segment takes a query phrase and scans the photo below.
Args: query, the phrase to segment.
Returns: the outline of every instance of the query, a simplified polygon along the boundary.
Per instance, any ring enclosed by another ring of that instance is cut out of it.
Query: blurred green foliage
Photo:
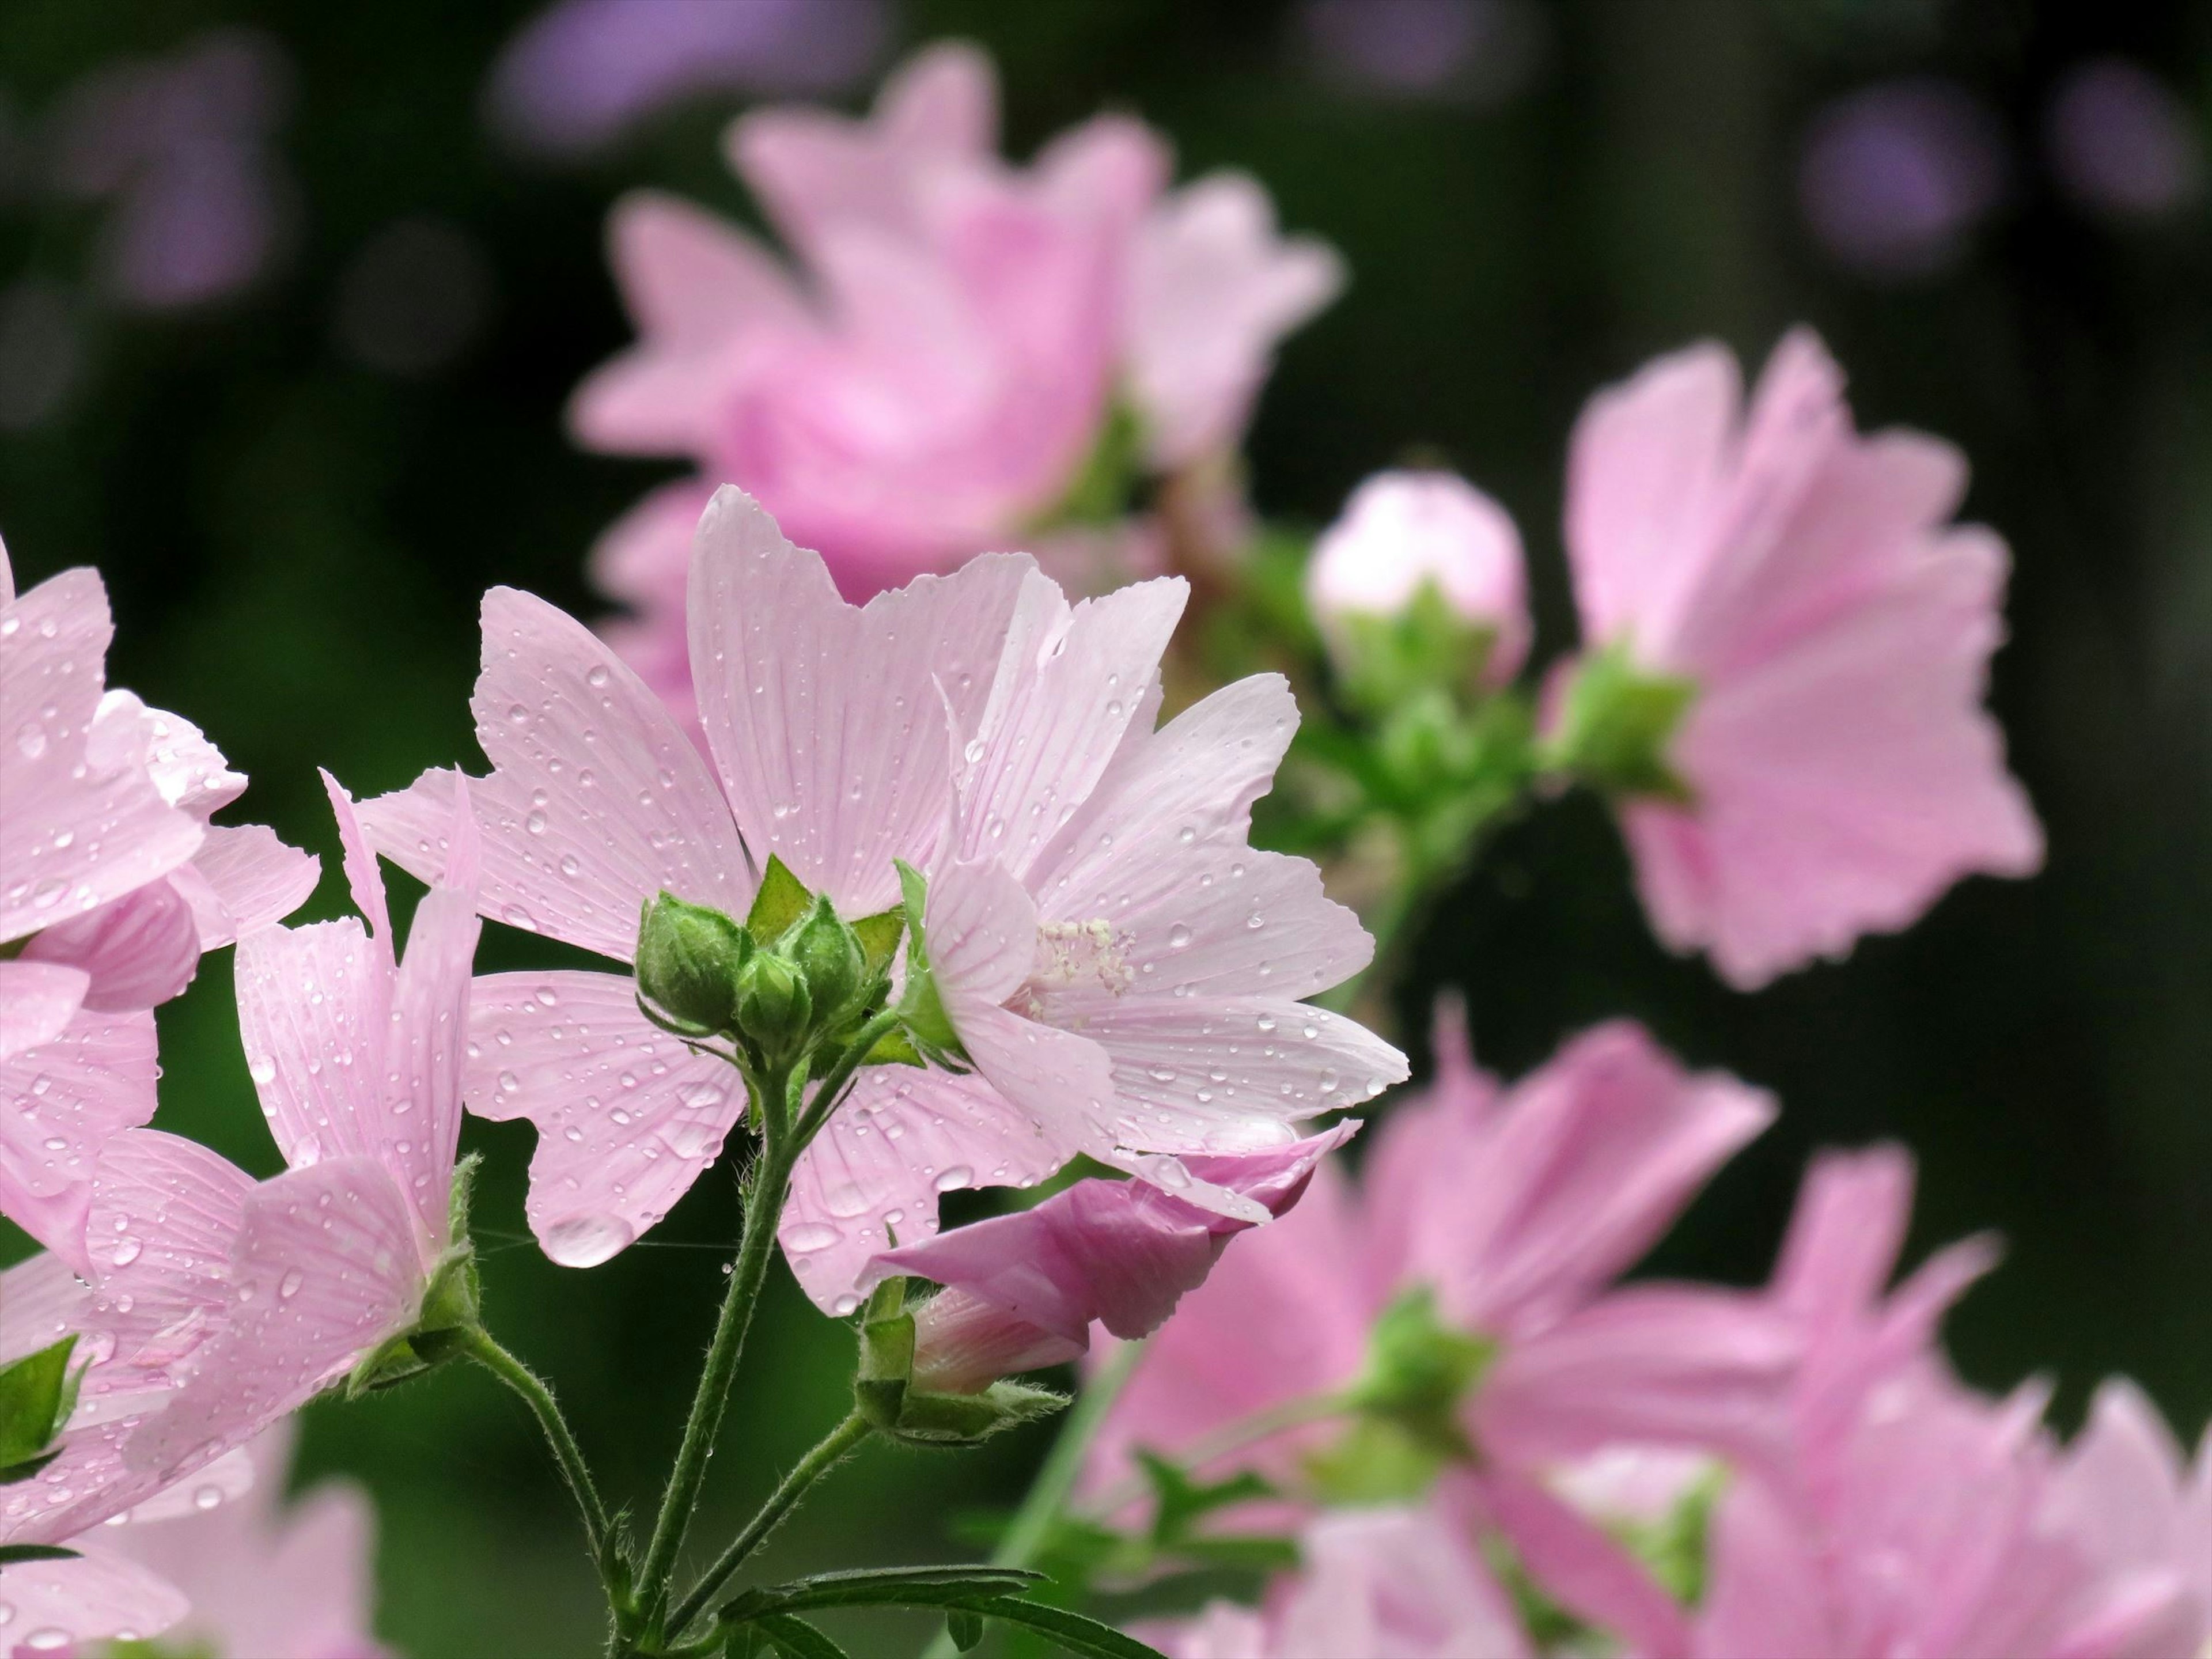
[[[1994,698],[2051,838],[2049,871],[2031,884],[1968,883],[1916,930],[1745,998],[1650,943],[1603,813],[1574,799],[1517,823],[1434,917],[1397,1010],[1416,1050],[1435,987],[1464,987],[1480,1054],[1511,1073],[1597,1018],[1634,1013],[1686,1055],[1778,1089],[1785,1116],[1704,1199],[1657,1265],[1746,1281],[1763,1276],[1808,1150],[1894,1134],[1923,1161],[1915,1249],[1983,1227],[2005,1235],[2010,1260],[1952,1322],[1961,1367],[1993,1385],[2046,1367],[2070,1413],[2105,1371],[2140,1376],[2191,1436],[2212,1406],[2212,231],[2200,203],[2165,223],[2115,229],[2068,208],[2038,159],[2043,103],[2068,65],[2118,50],[2161,72],[2204,118],[2212,104],[2212,12],[2187,2],[2089,9],[2008,0],[1572,0],[1534,8],[1541,49],[1526,88],[1502,103],[1357,97],[1322,82],[1285,43],[1285,8],[1148,0],[911,0],[902,39],[970,33],[1000,57],[1016,151],[1105,104],[1132,107],[1175,135],[1185,173],[1234,164],[1267,181],[1287,223],[1335,241],[1354,273],[1345,299],[1287,349],[1252,439],[1255,494],[1268,512],[1320,523],[1364,473],[1415,453],[1456,465],[1513,508],[1531,543],[1541,659],[1572,640],[1556,534],[1564,439],[1587,392],[1656,351],[1712,334],[1758,357],[1790,321],[1812,321],[1851,371],[1861,419],[1942,432],[1975,461],[1971,512],[2010,538],[2019,562]],[[81,562],[106,573],[120,624],[110,677],[200,722],[254,781],[245,811],[326,856],[314,915],[342,906],[319,763],[363,795],[474,752],[466,709],[481,589],[509,582],[590,614],[581,561],[596,532],[668,469],[576,454],[559,426],[567,391],[627,336],[599,251],[602,214],[619,189],[652,182],[750,218],[714,143],[730,100],[688,103],[592,165],[561,170],[514,161],[483,134],[482,77],[527,5],[13,0],[0,15],[0,85],[19,122],[113,53],[167,51],[217,22],[265,28],[295,58],[298,99],[277,144],[300,183],[299,238],[288,265],[253,295],[195,313],[131,319],[86,307],[82,382],[53,419],[0,439],[0,520],[23,581]],[[305,1465],[367,1479],[383,1505],[383,1629],[415,1656],[590,1652],[596,1589],[527,1418],[486,1378],[457,1369],[359,1406],[312,1413]],[[486,1304],[502,1340],[556,1382],[615,1500],[642,1504],[670,1454],[735,1229],[734,1182],[708,1178],[649,1241],[589,1274],[554,1268],[527,1243],[520,1212],[529,1130],[479,1124]],[[2014,153],[2009,193],[1952,268],[1915,283],[1869,285],[1828,265],[1801,228],[1794,188],[1801,134],[1823,100],[1880,77],[1925,71],[1952,76],[1995,110]],[[1043,1442],[1033,1428],[957,1456],[872,1449],[798,1516],[764,1571],[956,1557],[955,1516],[1016,1496]],[[495,280],[488,331],[444,372],[406,380],[356,368],[333,347],[332,298],[349,259],[382,226],[434,214],[476,240]],[[710,1487],[708,1547],[843,1410],[850,1333],[814,1316],[779,1267]],[[276,1164],[237,1050],[226,961],[163,1012],[163,1121],[266,1172]],[[0,204],[0,274],[81,279],[90,217],[23,212]],[[545,944],[490,929],[487,968],[552,962]],[[847,1625],[867,1651],[924,1630]]]

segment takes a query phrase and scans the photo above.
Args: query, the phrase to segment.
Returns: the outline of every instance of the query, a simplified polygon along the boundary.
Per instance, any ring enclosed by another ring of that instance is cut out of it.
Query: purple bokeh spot
[[[2075,67],[2061,81],[2048,109],[2045,137],[2057,181],[2072,199],[2087,210],[2123,219],[2152,218],[2167,214],[2202,198],[2205,183],[2204,143],[2187,110],[2172,90],[2148,70],[2122,58],[2101,58]]]
[[[1838,99],[1816,116],[1806,138],[1799,175],[1800,206],[1811,234],[1832,258],[1862,275],[1881,280],[1925,276],[1953,264],[1964,250],[1967,232],[2002,199],[2007,179],[2007,158],[1998,124],[1988,110],[1961,88],[1942,80],[1911,79],[1879,84]]]
[[[777,93],[821,93],[851,85],[874,66],[887,40],[889,29],[884,0],[562,0],[524,26],[500,52],[487,88],[488,119],[504,140],[522,151],[556,156],[579,156],[604,147],[652,112],[699,92],[720,89]]]
[[[1347,92],[1390,98],[1446,100],[1471,103],[1499,102],[1524,88],[1540,62],[1547,38],[1546,15],[1528,0],[1303,0],[1293,21],[1304,57],[1316,76]]]

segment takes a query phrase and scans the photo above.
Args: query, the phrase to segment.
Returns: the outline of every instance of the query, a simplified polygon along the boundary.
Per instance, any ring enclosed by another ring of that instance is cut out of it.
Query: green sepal
[[[0,1567],[38,1561],[54,1561],[78,1559],[80,1553],[66,1547],[44,1544],[0,1544]]]
[[[869,1050],[863,1063],[871,1065],[896,1064],[926,1068],[928,1063],[900,1027],[893,1026],[883,1033]]]
[[[887,975],[894,960],[907,923],[902,905],[856,920],[849,925],[862,950],[866,969],[870,976]]]
[[[1452,606],[1435,578],[1425,579],[1403,609],[1394,614],[1342,613],[1330,618],[1328,626],[1345,701],[1370,714],[1384,714],[1426,691],[1441,690],[1460,695],[1478,691],[1498,638],[1496,627],[1468,620]]]
[[[357,1362],[344,1384],[344,1397],[349,1401],[360,1400],[370,1393],[392,1387],[421,1375],[429,1368],[429,1362],[417,1352],[408,1333],[388,1339]]]
[[[748,932],[720,910],[687,902],[664,890],[643,905],[634,966],[639,995],[680,1027],[703,1036],[722,1031],[732,1024],[739,975],[756,947]]]
[[[1474,1455],[1458,1423],[1459,1407],[1496,1358],[1495,1343],[1446,1325],[1438,1316],[1431,1288],[1417,1285],[1397,1296],[1379,1316],[1370,1334],[1366,1369],[1345,1395],[1348,1405],[1360,1413],[1398,1423],[1436,1451],[1447,1456],[1469,1458]]]
[[[1398,1422],[1379,1417],[1357,1419],[1337,1440],[1305,1455],[1302,1463],[1315,1496],[1322,1502],[1333,1506],[1358,1507],[1411,1503],[1425,1496],[1453,1461]]]
[[[931,1393],[907,1388],[896,1425],[886,1432],[909,1444],[931,1447],[971,1446],[1000,1431],[1054,1413],[1068,1405],[1068,1397],[1055,1391],[1003,1379],[978,1394],[957,1395]]]
[[[860,1328],[858,1363],[854,1387],[856,1408],[878,1431],[895,1434],[899,1427],[910,1387],[915,1340],[915,1320],[904,1306],[905,1279],[895,1275],[877,1285],[863,1314]]]
[[[1219,1482],[1194,1481],[1177,1463],[1141,1447],[1134,1453],[1140,1469],[1152,1488],[1155,1501],[1154,1519],[1149,1534],[1155,1547],[1177,1547],[1188,1538],[1195,1522],[1220,1509],[1276,1495],[1276,1487],[1255,1472],[1245,1470]]]
[[[1147,442],[1141,415],[1128,403],[1117,398],[1110,405],[1089,451],[1068,486],[1057,501],[1031,521],[1029,529],[1038,531],[1072,526],[1105,526],[1119,522],[1127,515],[1133,492],[1142,475]]]
[[[771,854],[762,876],[761,884],[745,919],[744,928],[755,943],[763,947],[774,945],[809,911],[814,896],[776,854]]]
[[[944,1010],[930,967],[924,918],[927,906],[927,879],[905,860],[895,860],[902,887],[908,939],[906,979],[898,1010],[902,1024],[917,1048],[933,1061],[945,1055],[963,1062],[968,1059],[957,1034]]]
[[[70,1363],[78,1339],[75,1334],[0,1367],[0,1468],[12,1469],[46,1453],[74,1409],[82,1370],[72,1372]]]
[[[981,1615],[967,1608],[955,1608],[946,1614],[945,1627],[948,1638],[957,1650],[964,1654],[981,1644],[985,1630],[984,1622]]]
[[[1680,805],[1691,804],[1693,793],[1668,763],[1668,746],[1698,693],[1694,681],[1641,669],[1635,665],[1624,642],[1589,653],[1575,672],[1565,695],[1558,734],[1549,744],[1551,763],[1611,796],[1653,797]]]

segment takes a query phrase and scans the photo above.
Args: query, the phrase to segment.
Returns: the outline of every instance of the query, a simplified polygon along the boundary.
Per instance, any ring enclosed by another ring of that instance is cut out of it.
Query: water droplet
[[[1191,929],[1186,925],[1179,922],[1172,925],[1168,936],[1168,942],[1170,948],[1179,950],[1185,948],[1190,944],[1193,937]]]
[[[204,1512],[217,1508],[223,1501],[224,1494],[221,1487],[211,1483],[197,1487],[193,1494],[193,1503],[196,1509]]]
[[[1340,1083],[1339,1074],[1333,1069],[1323,1069],[1317,1080],[1320,1091],[1324,1094],[1332,1093],[1338,1089]]]
[[[608,1260],[632,1242],[635,1235],[629,1225],[615,1217],[586,1215],[567,1218],[547,1229],[544,1242],[547,1255],[561,1265],[579,1267],[594,1267]]]
[[[137,1238],[127,1236],[116,1241],[109,1258],[116,1267],[128,1267],[143,1252],[143,1243]]]
[[[526,831],[533,836],[542,836],[547,830],[549,820],[546,813],[541,810],[533,809],[526,816],[525,823]]]
[[[966,1165],[956,1164],[946,1167],[935,1176],[933,1184],[937,1192],[943,1193],[961,1189],[971,1185],[974,1178],[972,1170]]]
[[[294,1268],[287,1270],[279,1281],[278,1292],[280,1299],[289,1300],[298,1293],[304,1282],[304,1276],[301,1270]]]
[[[609,670],[601,664],[588,670],[586,677],[587,684],[595,688],[603,687],[608,684],[610,677]]]
[[[34,721],[26,723],[17,733],[17,746],[27,759],[38,759],[45,751],[47,745],[47,737],[43,728]]]
[[[797,1254],[808,1254],[832,1247],[842,1240],[842,1235],[839,1229],[825,1222],[807,1221],[797,1224],[784,1231],[781,1240],[787,1250]]]

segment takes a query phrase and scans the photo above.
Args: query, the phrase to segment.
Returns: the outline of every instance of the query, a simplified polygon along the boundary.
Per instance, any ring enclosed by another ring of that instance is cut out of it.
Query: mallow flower
[[[104,661],[112,628],[102,582],[91,569],[68,570],[17,596],[4,546],[0,546],[0,1210],[46,1245],[75,1256],[97,1146],[112,1133],[144,1122],[153,1111],[153,1024],[143,1012],[184,989],[204,953],[296,908],[313,889],[319,866],[260,826],[215,826],[210,816],[241,793],[246,784],[191,724],[104,685]]]
[[[1572,438],[1565,532],[1586,654],[1559,699],[1553,738],[1563,757],[1614,793],[1645,908],[1662,941],[1678,951],[1704,951],[1729,984],[1752,989],[1817,957],[1841,957],[1861,934],[1904,928],[1966,874],[2027,875],[2040,865],[2043,836],[2027,799],[2005,769],[2001,733],[1982,703],[2008,561],[2004,544],[1990,530],[1951,522],[1966,483],[1964,458],[1942,441],[1912,432],[1856,433],[1838,368],[1810,331],[1781,341],[1746,407],[1735,362],[1722,347],[1701,345],[1659,361],[1591,400]]]
[[[1447,1505],[1431,1503],[1416,1507],[1389,1505],[1322,1513],[1310,1519],[1297,1535],[1300,1569],[1276,1582],[1258,1609],[1218,1599],[1189,1620],[1139,1626],[1136,1632],[1171,1659],[1321,1659],[1322,1656],[1379,1656],[1392,1659],[1523,1659],[1538,1651],[1512,1601],[1476,1548],[1464,1519]]]
[[[797,271],[733,227],[673,198],[641,193],[619,204],[610,224],[611,257],[641,340],[578,388],[570,424],[586,447],[691,458],[705,489],[727,480],[755,494],[800,542],[821,549],[842,588],[855,597],[1018,541],[1045,520],[1120,515],[1130,474],[1211,465],[1234,448],[1277,340],[1331,299],[1342,281],[1336,256],[1316,242],[1279,237],[1264,191],[1241,173],[1215,173],[1169,194],[1170,152],[1160,135],[1124,117],[1100,117],[1054,140],[1024,168],[996,155],[997,94],[988,59],[963,45],[928,47],[890,76],[866,121],[803,106],[754,111],[731,128],[728,155],[797,258]],[[611,592],[640,608],[641,626],[617,635],[644,673],[682,635],[680,614],[627,578],[634,563],[653,563],[651,514],[617,526],[597,556]]]
[[[217,1329],[194,1350],[178,1398],[134,1437],[127,1452],[135,1467],[163,1468],[245,1421],[258,1427],[339,1382],[356,1392],[402,1378],[442,1356],[441,1340],[474,1326],[476,1275],[465,1231],[466,1178],[456,1170],[472,955],[477,939],[477,839],[465,784],[450,781],[446,826],[452,852],[416,911],[404,959],[395,945],[381,878],[349,798],[325,775],[358,918],[258,932],[240,942],[236,970],[240,1027],[250,1073],[288,1170],[243,1194],[228,1260]]]
[[[822,1305],[849,1310],[870,1257],[935,1232],[938,1194],[968,1184],[1035,1182],[1080,1152],[1136,1171],[1208,1208],[1258,1220],[1258,1206],[1190,1174],[1174,1156],[1283,1146],[1297,1121],[1354,1101],[1402,1074],[1402,1057],[1349,1023],[1298,1002],[1358,969],[1371,947],[1352,916],[1324,898],[1311,866],[1248,848],[1249,811],[1289,740],[1296,708],[1272,676],[1227,689],[1155,732],[1160,655],[1183,599],[1181,583],[1153,582],[1073,608],[1025,558],[990,556],[853,607],[840,599],[819,556],[792,547],[756,502],[726,488],[702,520],[690,582],[690,661],[709,764],[639,679],[589,630],[532,597],[497,589],[486,598],[484,667],[473,706],[492,775],[472,785],[483,842],[483,913],[627,963],[636,950],[641,908],[660,896],[741,917],[771,859],[848,921],[906,911],[900,999],[928,976],[927,1041],[964,1068],[869,1064],[799,1164],[780,1236],[803,1284]],[[735,1072],[647,1022],[629,976],[563,972],[493,975],[478,985],[468,1098],[476,1110],[538,1124],[529,1215],[550,1255],[576,1266],[606,1259],[652,1224],[713,1160],[745,1105]],[[365,810],[386,854],[419,872],[442,858],[441,774]]]
[[[1340,670],[1357,671],[1364,629],[1401,623],[1429,592],[1446,618],[1481,641],[1480,673],[1492,686],[1511,682],[1527,656],[1530,635],[1522,544],[1513,520],[1497,502],[1453,473],[1404,470],[1375,475],[1358,487],[1338,520],[1316,541],[1304,581],[1308,607]]]
[[[1474,1462],[1492,1500],[1514,1498],[1553,1472],[1613,1444],[1666,1446],[1765,1458],[1779,1451],[1796,1341],[1783,1320],[1738,1293],[1663,1284],[1612,1284],[1647,1249],[1707,1176],[1773,1117],[1771,1098],[1722,1073],[1686,1073],[1634,1025],[1616,1022],[1579,1036],[1544,1067],[1503,1092],[1476,1071],[1449,1022],[1438,1028],[1439,1079],[1425,1097],[1397,1108],[1376,1133],[1359,1190],[1325,1165],[1297,1211],[1243,1242],[1160,1331],[1093,1444],[1086,1482],[1095,1495],[1121,1486],[1137,1449],[1194,1456],[1199,1476],[1250,1466],[1297,1492],[1370,1501],[1406,1492],[1370,1488],[1376,1478],[1422,1491],[1433,1471]],[[1207,1455],[1206,1443],[1273,1424],[1227,1465]]]

